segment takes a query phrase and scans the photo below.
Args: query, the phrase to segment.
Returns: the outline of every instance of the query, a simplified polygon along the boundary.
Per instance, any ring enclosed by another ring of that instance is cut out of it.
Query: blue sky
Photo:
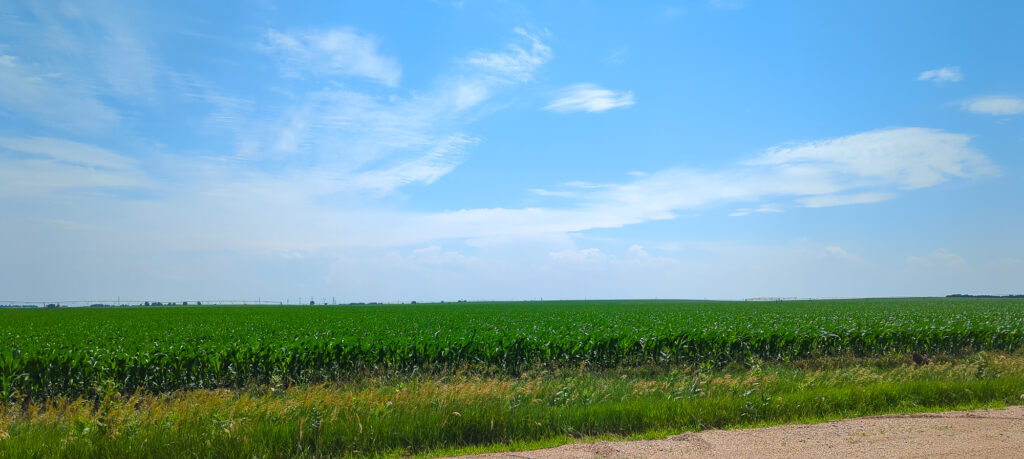
[[[608,2],[466,2],[171,2],[4,2],[0,8],[0,301],[239,299],[373,301],[593,298],[714,298],[923,295],[1024,292],[1024,59],[1024,4],[1017,2],[772,2],[729,0],[614,5]]]

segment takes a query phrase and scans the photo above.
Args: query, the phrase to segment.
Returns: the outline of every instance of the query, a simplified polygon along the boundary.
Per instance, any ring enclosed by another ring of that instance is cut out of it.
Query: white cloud
[[[77,3],[64,3],[57,7],[33,3],[26,4],[26,18],[31,15],[35,21],[6,23],[25,39],[20,46],[33,50],[33,55],[47,55],[46,62],[55,67],[50,73],[74,76],[91,91],[119,96],[136,103],[155,97],[160,65],[157,59],[152,55],[147,37],[148,11],[134,6],[85,1]]]
[[[577,198],[581,196],[580,193],[572,191],[552,191],[544,189],[530,189],[529,192],[542,196],[558,197],[569,198]]]
[[[440,246],[434,245],[413,250],[408,259],[423,265],[452,265],[459,266],[472,264],[474,260],[455,251],[444,251]]]
[[[596,248],[587,248],[580,250],[569,250],[556,252],[552,252],[549,254],[550,258],[561,262],[582,263],[591,263],[600,262],[606,259],[606,255]]]
[[[12,138],[0,137],[0,197],[12,196],[49,197],[62,190],[90,188],[97,189],[140,188],[149,187],[144,173],[138,169],[134,160],[94,146],[52,138]]]
[[[246,179],[262,170],[276,170],[279,178],[306,177],[318,196],[361,189],[383,195],[409,183],[433,183],[461,163],[467,147],[477,141],[461,132],[474,115],[469,109],[478,106],[505,87],[530,78],[550,57],[550,49],[536,37],[517,28],[514,41],[502,52],[474,52],[449,74],[441,76],[433,89],[403,97],[392,94],[385,97],[335,86],[309,92],[288,92],[292,100],[273,110],[254,110],[254,102],[218,95],[193,76],[170,72],[168,78],[183,96],[216,106],[209,119],[210,128],[235,134],[235,156],[245,162]],[[89,19],[92,9],[69,6],[68,12],[38,8],[43,28],[50,31],[49,56],[66,56],[70,63],[82,60],[105,62],[98,53],[124,54],[124,62],[104,64],[93,73],[88,65],[52,67],[24,62],[4,48],[0,49],[0,109],[41,124],[75,132],[107,130],[117,125],[121,115],[101,101],[110,94],[146,96],[154,84],[152,75],[156,60],[146,54],[143,40],[130,34],[119,13],[100,17],[96,30],[105,31],[106,41],[72,32],[63,22]],[[376,41],[349,28],[293,34],[269,30],[262,48],[281,58],[282,64],[305,74],[357,76],[392,85],[397,84],[402,73],[395,59],[378,54]],[[207,169],[222,167],[214,162],[200,166],[184,160],[188,167]],[[72,174],[65,163],[60,169],[36,173]],[[116,83],[121,80],[137,82],[135,88]]]
[[[523,82],[532,80],[536,70],[550,60],[552,55],[551,49],[536,36],[527,32],[523,29],[517,27],[514,32],[529,44],[524,48],[519,42],[508,45],[506,52],[476,52],[470,55],[466,60],[469,65],[501,77],[515,79]]]
[[[351,28],[336,28],[324,31],[315,30],[297,34],[287,34],[271,29],[266,34],[266,49],[279,57],[282,61],[282,70],[286,76],[298,76],[297,69],[317,75],[361,77],[377,81],[389,86],[397,86],[401,75],[401,69],[396,59],[392,57],[380,55],[377,50],[378,44],[374,38],[360,34]]]
[[[753,213],[780,213],[784,211],[778,207],[779,206],[768,204],[755,208],[741,208],[734,211],[728,214],[728,216],[736,217],[741,216],[747,216]]]
[[[461,163],[464,156],[464,146],[476,143],[477,140],[461,136],[453,136],[439,142],[435,147],[422,156],[410,161],[405,161],[384,169],[377,169],[361,173],[351,178],[348,183],[357,188],[375,190],[387,193],[407,184],[419,182],[429,185],[448,173]]]
[[[856,204],[863,204],[876,203],[895,198],[897,196],[893,193],[881,192],[865,192],[865,193],[830,195],[822,195],[809,197],[798,199],[798,201],[805,206],[810,208],[837,206]]]
[[[4,150],[45,156],[57,161],[91,167],[98,167],[108,169],[129,169],[134,167],[136,161],[104,149],[93,146],[60,139],[36,137],[20,138],[0,137],[0,150]]]
[[[102,35],[94,38],[102,44],[88,47],[89,59],[93,60],[96,69],[102,79],[112,91],[133,100],[156,97],[155,88],[157,82],[160,65],[151,54],[146,43],[137,27],[142,21],[127,14],[120,8],[105,8],[100,11],[94,10],[89,13],[90,19],[101,25],[103,30]]]
[[[316,165],[314,175],[320,175],[324,193],[363,189],[379,194],[386,194],[410,183],[432,183],[455,168],[463,159],[466,148],[477,140],[459,131],[475,116],[470,109],[483,103],[504,88],[524,80],[545,61],[548,48],[535,37],[517,29],[517,40],[503,53],[472,53],[470,60],[481,60],[475,64],[458,66],[454,74],[441,76],[433,89],[406,97],[395,95],[382,97],[340,88],[329,88],[301,95],[293,106],[278,117],[254,121],[239,134],[239,155],[251,161],[267,163],[302,160]],[[282,49],[303,48],[301,40],[286,36],[277,37]],[[496,68],[486,63],[519,63],[510,68]],[[532,45],[530,52],[518,43],[525,39]]]
[[[1014,115],[1024,112],[1024,99],[1013,96],[987,96],[972,99],[962,103],[962,108],[973,113],[995,115]]]
[[[38,127],[80,134],[94,134],[107,132],[118,125],[123,116],[115,108],[120,103],[133,107],[153,104],[158,98],[163,66],[153,55],[148,37],[149,11],[126,4],[118,5],[102,2],[85,1],[56,4],[26,2],[8,14],[0,16],[0,26],[13,41],[13,47],[0,46],[0,112],[7,112],[19,119],[33,120]]]
[[[747,202],[788,197],[797,203],[809,207],[875,202],[895,196],[898,190],[933,186],[955,177],[976,177],[996,172],[987,158],[969,147],[969,136],[919,128],[903,128],[875,131],[844,137],[769,149],[758,158],[718,172],[672,169],[659,171],[624,184],[567,183],[568,190],[540,190],[539,194],[568,198],[576,205],[570,208],[470,209],[418,216],[412,225],[420,229],[420,236],[434,234],[443,238],[485,237],[568,233],[598,228],[613,228],[631,224],[675,218],[678,212],[734,202]],[[778,205],[762,205],[757,211],[779,211]],[[751,213],[751,207],[733,213]]]
[[[859,257],[856,256],[850,253],[841,247],[833,245],[825,247],[823,251],[826,257],[830,257],[850,261],[860,261]]]
[[[50,75],[52,72],[38,65],[24,64],[14,55],[0,55],[0,107],[22,116],[32,119],[42,125],[67,131],[84,131],[89,132],[105,130],[117,124],[120,118],[117,112],[99,100],[87,83],[58,75]]]
[[[632,258],[646,258],[650,256],[649,254],[643,246],[638,244],[633,244],[627,251],[627,255]]]
[[[808,176],[826,177],[848,188],[858,184],[882,183],[910,189],[933,186],[952,177],[973,177],[996,172],[988,159],[968,146],[971,137],[932,129],[918,128],[900,128],[871,131],[844,137],[774,148],[746,164],[771,166],[784,175],[796,178]]]
[[[575,112],[579,111],[594,112],[606,111],[613,108],[629,106],[634,104],[634,97],[631,91],[618,92],[602,88],[594,84],[588,83],[580,83],[568,87],[561,91],[560,96],[543,108],[546,110],[558,112]]]
[[[490,94],[489,88],[484,84],[469,82],[464,82],[457,85],[455,91],[455,106],[456,110],[462,110],[469,108],[478,104],[487,98]]]
[[[944,67],[938,69],[928,70],[920,73],[917,79],[921,81],[930,81],[938,83],[951,82],[959,82],[964,79],[959,67]]]

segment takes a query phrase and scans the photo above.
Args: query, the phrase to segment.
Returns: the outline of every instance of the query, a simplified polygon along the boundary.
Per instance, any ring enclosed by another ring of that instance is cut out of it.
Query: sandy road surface
[[[893,457],[1024,458],[1024,407],[1017,406],[1004,409],[901,415],[890,415],[842,420],[810,425],[786,425],[774,427],[725,431],[719,430],[683,434],[660,440],[572,444],[550,449],[469,456],[475,458],[605,458],[638,457]]]

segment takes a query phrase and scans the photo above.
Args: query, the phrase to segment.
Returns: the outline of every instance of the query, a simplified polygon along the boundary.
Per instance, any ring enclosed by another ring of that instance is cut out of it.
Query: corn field
[[[772,303],[671,301],[628,301],[481,303],[359,306],[216,306],[100,309],[0,310],[0,395],[5,401],[60,396],[96,396],[111,392],[160,391],[268,384],[284,386],[352,378],[368,372],[436,372],[470,368],[511,374],[540,366],[585,366],[597,368],[658,364],[719,365],[757,361],[784,362],[805,358],[835,355],[872,356],[914,351],[930,354],[953,354],[982,350],[1014,351],[1024,346],[1024,299],[896,299],[786,302]]]

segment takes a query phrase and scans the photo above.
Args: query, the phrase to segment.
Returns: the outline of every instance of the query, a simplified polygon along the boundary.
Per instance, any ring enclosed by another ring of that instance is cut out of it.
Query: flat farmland
[[[662,438],[683,432],[803,422],[881,414],[998,407],[1022,403],[1024,393],[1024,300],[1009,298],[918,298],[827,301],[750,302],[668,301],[591,301],[333,306],[218,306],[0,310],[0,457],[268,457],[431,456],[532,449],[582,441]]]
[[[231,306],[147,307],[0,311],[0,389],[5,400],[77,396],[94,397],[111,391],[156,393],[175,390],[229,388],[266,384],[283,386],[357,379],[368,375],[469,372],[514,375],[530,369],[584,367],[600,369],[662,365],[717,369],[733,364],[785,363],[821,357],[874,357],[914,352],[930,355],[959,355],[980,351],[1016,351],[1024,346],[1024,299],[922,298],[820,301],[755,302],[661,301],[578,301],[347,306]]]

